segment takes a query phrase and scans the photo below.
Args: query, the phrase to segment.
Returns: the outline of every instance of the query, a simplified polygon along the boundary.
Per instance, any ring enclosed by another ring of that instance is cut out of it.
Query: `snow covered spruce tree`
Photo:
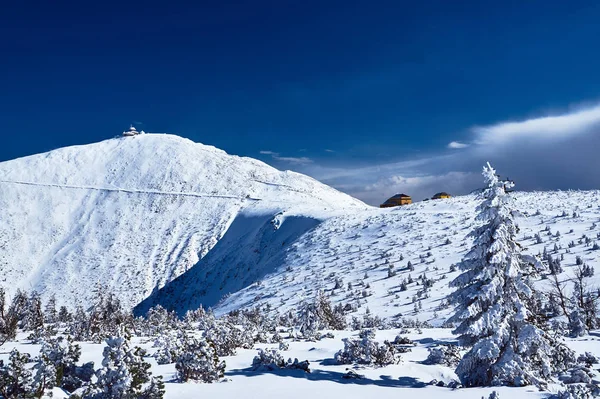
[[[523,255],[516,239],[517,227],[513,218],[510,198],[506,193],[507,183],[499,180],[489,162],[483,169],[483,175],[488,186],[483,193],[483,201],[479,206],[477,220],[484,223],[469,234],[474,237],[473,246],[458,266],[462,272],[450,285],[458,288],[448,299],[457,305],[456,313],[447,321],[457,326],[453,332],[459,336],[459,344],[472,348],[464,355],[455,371],[465,386],[479,386],[498,385],[521,386],[531,384],[544,386],[554,371],[562,370],[573,355],[562,343],[552,338],[538,326],[536,315],[531,310],[531,304],[536,294],[529,279],[543,268],[541,262],[531,256]]]

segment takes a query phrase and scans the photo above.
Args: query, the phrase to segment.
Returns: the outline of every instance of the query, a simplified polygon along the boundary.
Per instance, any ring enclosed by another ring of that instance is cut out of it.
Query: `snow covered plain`
[[[464,236],[474,228],[476,195],[416,203],[402,208],[375,209],[306,177],[292,172],[280,172],[256,160],[227,155],[222,151],[170,135],[145,135],[126,139],[115,139],[87,146],[72,147],[0,164],[0,283],[12,293],[18,288],[37,289],[46,298],[54,292],[59,304],[91,303],[94,286],[104,286],[141,314],[156,303],[181,314],[200,305],[211,306],[217,315],[241,308],[267,304],[281,313],[296,310],[303,301],[313,299],[319,290],[327,293],[333,303],[352,304],[359,318],[368,311],[387,320],[418,319],[440,328],[451,311],[444,299],[450,291],[448,283],[459,273],[450,269],[470,248],[470,239]],[[357,370],[366,377],[360,380],[341,379],[348,366],[332,365],[333,354],[343,347],[341,339],[357,333],[335,331],[335,338],[312,342],[290,342],[290,350],[283,356],[310,360],[313,372],[289,371],[258,373],[248,369],[257,350],[238,350],[238,355],[226,358],[228,382],[213,384],[167,383],[167,398],[190,398],[208,395],[220,397],[294,397],[342,395],[349,397],[433,397],[481,398],[493,389],[452,389],[425,385],[432,379],[447,381],[457,378],[451,368],[424,364],[428,346],[454,341],[450,329],[432,328],[406,334],[418,344],[398,365]],[[600,191],[513,193],[519,212],[519,240],[527,253],[536,254],[546,250],[554,256],[563,255],[561,281],[572,280],[577,255],[596,269],[600,250],[593,250],[593,243],[600,235]],[[568,342],[578,352],[600,353],[599,337],[595,333]],[[531,387],[497,389],[502,397],[531,398],[548,396]],[[94,360],[99,364],[103,345],[84,343],[82,361]],[[0,358],[5,358],[13,345],[33,354],[37,348],[24,339],[0,347]],[[175,367],[153,364],[153,371],[172,381]],[[428,296],[423,295],[419,275],[435,280]],[[393,339],[398,330],[378,331],[378,339]],[[538,280],[538,287],[549,290],[549,280]],[[598,286],[599,269],[591,281]]]

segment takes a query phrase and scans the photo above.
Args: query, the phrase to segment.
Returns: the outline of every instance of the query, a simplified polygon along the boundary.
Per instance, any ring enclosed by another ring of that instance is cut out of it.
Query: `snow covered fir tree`
[[[543,387],[551,380],[553,374],[569,367],[572,356],[560,341],[551,337],[539,324],[536,312],[533,307],[537,294],[533,287],[532,278],[543,272],[542,263],[530,256],[522,256],[521,247],[516,240],[518,229],[513,216],[514,210],[511,197],[506,193],[513,185],[500,180],[489,163],[482,170],[487,187],[483,193],[483,201],[479,206],[477,220],[483,223],[472,232],[473,246],[458,266],[462,273],[449,284],[457,289],[448,299],[458,305],[455,313],[447,322],[458,326],[452,331],[457,334],[460,345],[470,348],[457,366],[456,372],[464,386],[477,386],[498,385],[521,386],[533,384]]]

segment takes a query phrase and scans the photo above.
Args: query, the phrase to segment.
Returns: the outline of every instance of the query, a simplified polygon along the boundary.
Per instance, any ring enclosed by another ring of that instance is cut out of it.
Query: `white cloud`
[[[334,153],[335,151],[330,149],[326,149],[323,151],[330,153]]]
[[[567,138],[590,130],[595,127],[600,127],[600,104],[593,107],[559,115],[553,116],[547,116],[515,122],[505,122],[489,126],[475,127],[471,130],[477,134],[479,144],[483,144],[496,143],[500,144],[520,138],[538,138],[542,139],[561,138]]]
[[[419,200],[432,197],[435,193],[443,191],[453,194],[463,194],[476,188],[480,177],[476,170],[475,172],[449,172],[442,174],[435,174],[411,176],[401,175],[395,175],[379,178],[375,183],[367,185],[361,190],[353,190],[353,194],[372,204],[382,203],[387,198],[397,193],[404,193],[409,195],[415,200]]]
[[[305,165],[313,163],[313,160],[307,157],[290,157],[280,156],[280,153],[268,150],[261,150],[259,154],[265,155],[269,155],[272,159],[277,161],[284,162],[297,165]]]
[[[306,164],[313,163],[313,160],[307,157],[285,157],[275,156],[274,154],[273,159],[284,162],[292,163],[293,164],[302,165]]]
[[[600,121],[600,104],[560,115],[547,116],[515,122],[504,122],[471,129],[474,136],[468,144],[456,141],[448,144],[447,148],[462,150],[422,154],[417,158],[401,160],[397,162],[360,166],[349,160],[340,160],[334,165],[324,165],[305,157],[298,158],[273,155],[271,159],[289,163],[294,170],[307,174],[337,189],[345,192],[373,205],[378,205],[394,194],[401,192],[411,195],[414,200],[420,200],[441,191],[446,191],[452,194],[464,194],[482,186],[480,171],[486,161],[490,161],[502,176],[507,176],[516,181],[516,190],[589,189],[597,189],[600,185],[600,174],[589,172],[600,169],[600,157],[596,156],[600,144]]]
[[[460,149],[469,147],[469,145],[465,143],[463,143],[456,141],[451,141],[447,146],[447,148],[454,149]]]
[[[262,150],[261,149],[260,154],[267,155],[278,156],[279,154],[279,153],[271,151],[266,150]]]

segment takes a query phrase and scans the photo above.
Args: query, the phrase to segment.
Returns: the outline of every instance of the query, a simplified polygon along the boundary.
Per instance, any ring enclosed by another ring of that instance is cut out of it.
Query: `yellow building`
[[[412,201],[411,197],[405,194],[397,194],[386,200],[382,205],[381,203],[380,208],[385,208],[398,206],[407,205],[412,203]]]
[[[434,199],[440,199],[451,198],[451,195],[445,192],[441,192],[436,194],[431,198]]]

